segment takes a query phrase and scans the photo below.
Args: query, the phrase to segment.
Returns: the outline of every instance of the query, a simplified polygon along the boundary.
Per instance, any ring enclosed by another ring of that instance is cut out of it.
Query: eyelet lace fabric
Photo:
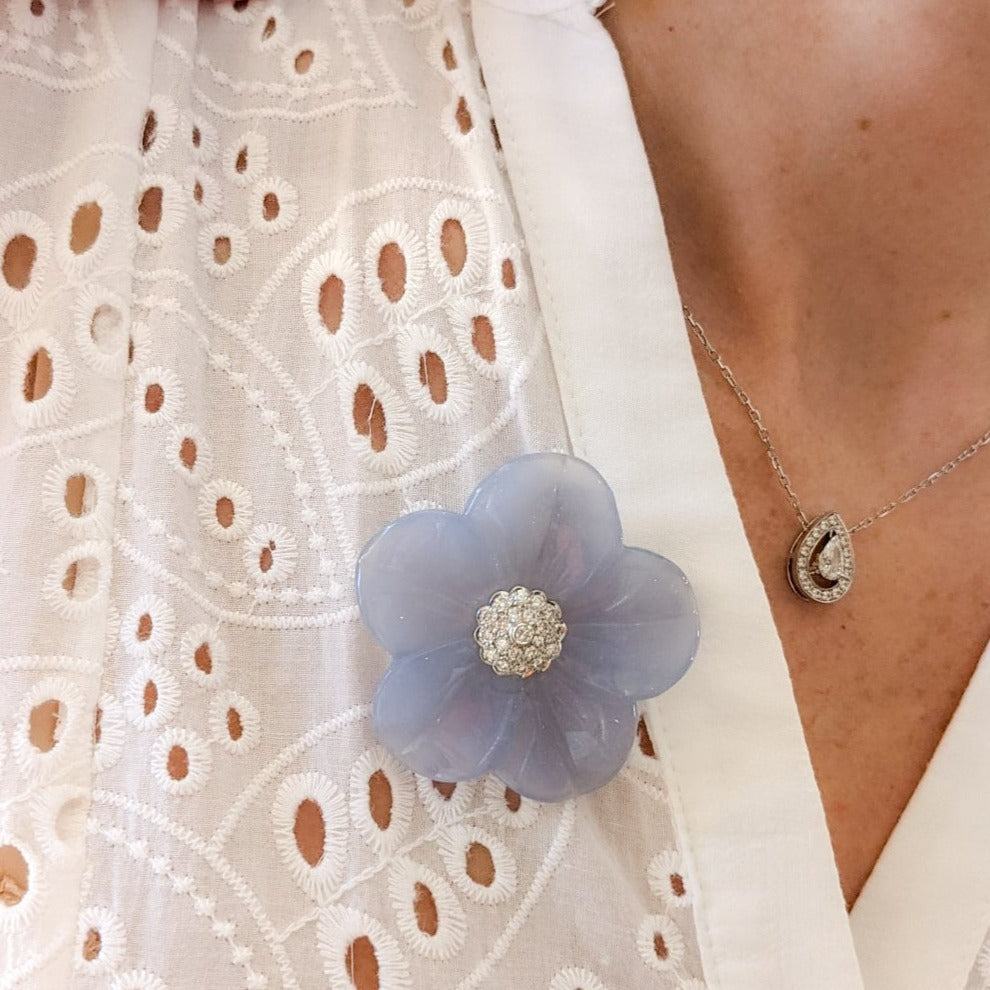
[[[359,549],[384,524],[416,508],[455,508],[494,467],[528,450],[567,450],[566,434],[527,255],[465,8],[450,0],[140,2],[9,0],[0,16],[0,348],[5,379],[0,420],[0,986],[40,988],[381,988],[703,988],[692,916],[693,889],[670,818],[661,756],[643,720],[626,768],[601,792],[556,806],[527,801],[493,778],[453,785],[415,777],[374,740],[369,706],[387,658],[360,627],[352,579]]]

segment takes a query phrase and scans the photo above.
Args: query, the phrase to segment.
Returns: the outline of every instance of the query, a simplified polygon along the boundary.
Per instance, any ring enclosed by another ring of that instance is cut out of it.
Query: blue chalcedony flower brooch
[[[663,693],[684,674],[696,653],[700,626],[693,592],[684,574],[674,563],[650,551],[623,546],[615,498],[605,481],[588,463],[562,454],[534,454],[513,459],[488,476],[470,496],[464,512],[422,511],[403,516],[380,531],[362,552],[357,565],[357,596],[364,623],[393,658],[374,697],[373,720],[379,740],[413,771],[437,781],[461,781],[492,772],[519,794],[540,801],[559,801],[600,787],[616,774],[631,750],[638,719],[636,701]]]

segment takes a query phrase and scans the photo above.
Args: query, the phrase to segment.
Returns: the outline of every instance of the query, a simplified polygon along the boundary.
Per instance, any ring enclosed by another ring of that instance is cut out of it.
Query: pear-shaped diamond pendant
[[[855,572],[854,557],[850,533],[838,513],[831,512],[816,519],[798,536],[791,548],[787,570],[789,582],[793,590],[804,599],[820,603],[833,603],[843,597],[850,589]]]

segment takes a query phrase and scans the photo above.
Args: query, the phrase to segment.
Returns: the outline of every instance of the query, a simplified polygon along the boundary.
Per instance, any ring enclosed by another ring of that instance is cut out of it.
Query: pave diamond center
[[[488,604],[478,610],[474,638],[479,647],[481,659],[500,675],[513,675],[525,678],[548,669],[551,663],[559,656],[566,631],[560,606],[547,598],[544,591],[518,586],[508,590],[499,590],[493,594]]]

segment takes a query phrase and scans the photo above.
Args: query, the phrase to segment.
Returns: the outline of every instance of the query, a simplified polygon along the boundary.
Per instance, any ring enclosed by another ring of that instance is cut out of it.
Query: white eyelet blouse
[[[847,916],[779,642],[719,456],[691,359],[656,198],[616,52],[587,0],[164,0],[8,0],[0,25],[0,473],[0,988],[447,990],[976,990],[990,984],[990,747],[990,671],[985,660],[851,917]],[[698,593],[703,647],[691,672],[671,692],[646,705],[628,764],[605,789],[566,804],[538,806],[490,779],[451,786],[415,777],[375,742],[368,704],[387,659],[358,622],[352,574],[359,549],[384,523],[419,507],[457,508],[483,475],[513,456],[535,450],[569,450],[595,464],[616,491],[628,543],[658,550],[684,568]]]

